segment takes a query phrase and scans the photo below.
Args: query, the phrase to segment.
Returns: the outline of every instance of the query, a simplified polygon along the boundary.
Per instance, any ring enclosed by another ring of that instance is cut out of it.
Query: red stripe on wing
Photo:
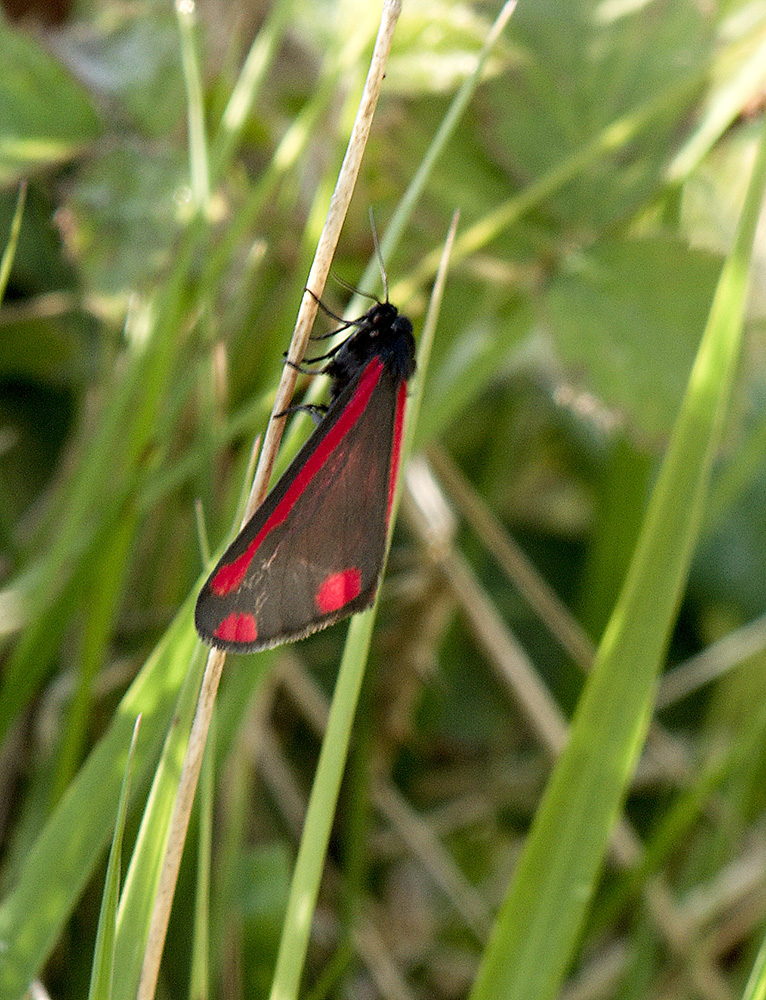
[[[386,516],[386,524],[388,524],[395,494],[401,455],[403,440],[404,420],[406,404],[406,396],[407,390],[406,383],[402,382],[398,389],[397,396],[396,411],[392,447]]]
[[[368,364],[360,377],[359,385],[338,419],[318,445],[295,477],[284,496],[245,551],[232,562],[221,566],[210,581],[210,589],[216,596],[223,596],[237,589],[240,585],[258,548],[267,534],[284,521],[313,478],[365,410],[383,371],[383,361],[376,355]],[[389,508],[392,499],[389,495]]]

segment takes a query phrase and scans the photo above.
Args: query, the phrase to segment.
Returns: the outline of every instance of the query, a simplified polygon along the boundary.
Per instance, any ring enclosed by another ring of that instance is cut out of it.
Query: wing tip
[[[317,621],[310,623],[300,630],[284,633],[264,639],[258,639],[251,643],[245,643],[223,639],[213,634],[198,622],[195,608],[195,628],[202,642],[211,647],[227,652],[245,654],[263,651],[286,644],[299,641],[340,621],[368,608],[373,604],[377,590],[378,580],[374,585],[358,596],[350,603],[336,612]]]

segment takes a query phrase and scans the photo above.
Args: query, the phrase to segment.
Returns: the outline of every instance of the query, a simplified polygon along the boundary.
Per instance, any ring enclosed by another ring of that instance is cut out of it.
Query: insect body
[[[195,611],[195,625],[203,641],[220,648],[240,652],[259,650],[301,638],[369,606],[374,600],[385,552],[389,520],[400,460],[408,381],[415,371],[415,344],[410,321],[387,301],[378,303],[352,325],[356,329],[330,357],[323,371],[331,376],[330,401],[322,419],[278,482],[232,543],[199,593]]]

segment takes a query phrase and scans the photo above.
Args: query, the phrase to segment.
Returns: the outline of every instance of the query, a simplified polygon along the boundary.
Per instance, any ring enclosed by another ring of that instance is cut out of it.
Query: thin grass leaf
[[[137,519],[137,511],[134,504],[117,523],[114,532],[107,536],[104,545],[97,550],[92,572],[86,586],[82,648],[77,674],[75,691],[69,706],[54,778],[51,783],[51,804],[57,802],[72,780],[83,759],[93,704],[93,688],[98,672],[107,660],[112,627],[123,591]]]
[[[0,303],[2,303],[16,252],[26,198],[27,185],[25,180],[19,186],[16,205],[11,225],[8,241],[5,247],[0,264]]]
[[[549,782],[471,994],[472,1000],[543,1000],[554,995],[566,971],[622,799],[639,754],[651,714],[654,687],[699,532],[712,462],[717,450],[740,351],[752,246],[766,177],[766,133],[764,129],[733,251],[724,266],[692,373],[621,595],[611,618],[572,723],[569,741]]]
[[[346,764],[351,731],[370,646],[378,601],[369,609],[351,619],[305,820],[285,917],[271,993],[271,1000],[289,1000],[297,996],[309,941],[309,935],[340,787]],[[411,388],[402,460],[403,467],[411,449],[417,415],[440,306],[449,258],[457,223],[456,214],[446,241],[417,355],[417,373]],[[399,492],[398,485],[390,520],[391,529],[395,521]]]
[[[178,776],[187,746],[205,660],[206,651],[198,642],[180,693],[172,724],[169,728],[154,778],[125,881],[117,922],[115,1000],[135,997],[163,858],[178,785]]]
[[[259,95],[261,87],[273,63],[276,53],[293,15],[294,0],[282,0],[273,5],[252,44],[237,81],[230,96],[214,139],[211,158],[215,175],[219,177],[228,166],[240,140],[247,118]]]
[[[766,1000],[766,938],[764,938],[760,948],[750,977],[743,993],[743,1000]]]
[[[213,823],[213,809],[215,800],[214,767],[216,744],[216,718],[214,714],[205,751],[200,778],[199,797],[199,825],[194,910],[194,927],[189,995],[194,1000],[205,1000],[209,995],[210,935],[210,886],[212,855]]]
[[[114,968],[114,950],[116,930],[116,919],[120,886],[122,846],[129,796],[130,783],[133,770],[137,738],[141,720],[139,715],[135,723],[128,753],[115,823],[115,827],[105,880],[104,890],[98,924],[89,994],[89,1000],[111,1000]]]
[[[88,758],[24,859],[14,886],[0,906],[0,940],[6,943],[0,968],[0,999],[14,1000],[22,995],[45,961],[101,855],[108,838],[119,797],[124,771],[121,756],[128,742],[137,716],[142,715],[134,768],[133,795],[146,785],[149,773],[153,769],[177,703],[177,693],[187,673],[196,638],[192,623],[192,599],[188,600],[121,701],[109,729]]]
[[[193,4],[178,2],[175,7],[179,29],[184,76],[186,87],[189,154],[192,196],[196,210],[205,212],[210,196],[210,172],[204,114],[204,104],[199,64],[195,42],[194,24],[195,12]]]
[[[481,79],[489,57],[515,9],[517,0],[506,0],[487,35],[472,72],[468,75],[454,96],[429,146],[387,226],[380,242],[381,255],[387,260],[392,257],[406,228],[407,224],[444,149],[457,128]],[[379,276],[377,260],[372,256],[359,282],[359,288],[374,288]],[[350,305],[348,312],[361,311],[363,298],[357,295]]]

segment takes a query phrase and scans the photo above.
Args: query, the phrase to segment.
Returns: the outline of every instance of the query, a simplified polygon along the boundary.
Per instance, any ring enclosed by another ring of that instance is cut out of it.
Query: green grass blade
[[[723,269],[691,376],[627,577],[575,715],[569,741],[552,776],[495,927],[471,995],[472,1000],[543,1000],[554,995],[565,973],[628,781],[632,774],[650,718],[654,687],[699,531],[713,461],[719,441],[740,351],[750,259],[766,173],[766,135],[765,131],[749,187],[734,248]]]
[[[57,761],[56,772],[51,783],[51,804],[57,802],[73,778],[84,757],[89,722],[93,708],[93,687],[99,670],[108,657],[108,645],[129,562],[129,552],[134,539],[137,516],[136,505],[131,505],[115,526],[115,530],[104,537],[104,544],[97,549],[86,587],[79,591],[84,596],[82,649],[78,667],[75,690],[68,709],[68,716]]]
[[[400,241],[409,220],[443,151],[454,134],[481,80],[486,63],[509,20],[516,6],[516,0],[506,0],[488,33],[473,69],[461,85],[451,102],[427,150],[388,224],[380,242],[380,250],[385,261],[391,259]],[[379,279],[379,262],[373,257],[369,262],[359,282],[359,288],[372,289]],[[349,306],[349,313],[363,305],[363,297],[357,295]]]
[[[214,138],[211,156],[215,177],[220,177],[228,167],[239,142],[249,114],[256,103],[285,33],[294,14],[294,0],[281,0],[272,5],[251,47],[225,109],[217,132]]]
[[[110,1000],[112,994],[117,905],[119,898],[122,845],[129,798],[130,781],[133,769],[138,731],[140,724],[140,715],[135,722],[130,745],[115,823],[115,828],[106,875],[102,904],[99,916],[92,973],[89,991],[89,1000]]]
[[[137,989],[146,941],[178,785],[178,777],[183,761],[197,700],[207,650],[197,645],[179,697],[172,724],[168,730],[160,761],[157,768],[126,878],[117,921],[115,1000],[134,997]]]
[[[199,791],[199,823],[194,918],[194,932],[190,981],[190,997],[194,1000],[205,1000],[209,995],[210,937],[210,894],[213,830],[213,809],[215,800],[214,777],[214,765],[216,745],[216,715],[214,714],[202,764]]]
[[[750,977],[743,994],[743,1000],[766,1000],[766,938],[764,938],[760,948]]]
[[[22,182],[19,186],[18,196],[10,231],[9,238],[0,261],[0,303],[2,303],[17,247],[27,190],[26,182]]]
[[[367,611],[353,617],[350,624],[307,811],[286,912],[270,1000],[288,1000],[297,996],[308,944],[309,934],[340,786],[345,768],[351,731],[369,650],[376,611],[376,604]],[[403,466],[409,453],[440,304],[449,251],[451,247],[457,219],[455,218],[449,235],[418,350],[418,370],[410,393],[409,412],[402,459]],[[396,515],[396,499],[391,518],[392,526]]]
[[[196,210],[204,212],[208,204],[210,195],[210,173],[204,115],[204,104],[200,71],[194,36],[194,6],[177,3],[176,11],[179,30],[184,77],[186,85],[189,151],[192,197]]]
[[[175,709],[180,686],[189,669],[189,660],[197,638],[192,625],[192,600],[188,600],[120,703],[109,729],[81,769],[26,856],[13,888],[0,905],[0,940],[8,943],[0,967],[0,1000],[17,1000],[40,970],[94,868],[109,837],[124,772],[124,755],[137,715],[142,714],[142,725],[138,740],[134,773],[134,794],[147,783]]]
[[[271,993],[271,1000],[288,1000],[297,996],[304,964],[312,920],[341,781],[344,772],[351,730],[370,645],[375,613],[374,607],[352,619],[345,645],[308,807],[291,886]]]

